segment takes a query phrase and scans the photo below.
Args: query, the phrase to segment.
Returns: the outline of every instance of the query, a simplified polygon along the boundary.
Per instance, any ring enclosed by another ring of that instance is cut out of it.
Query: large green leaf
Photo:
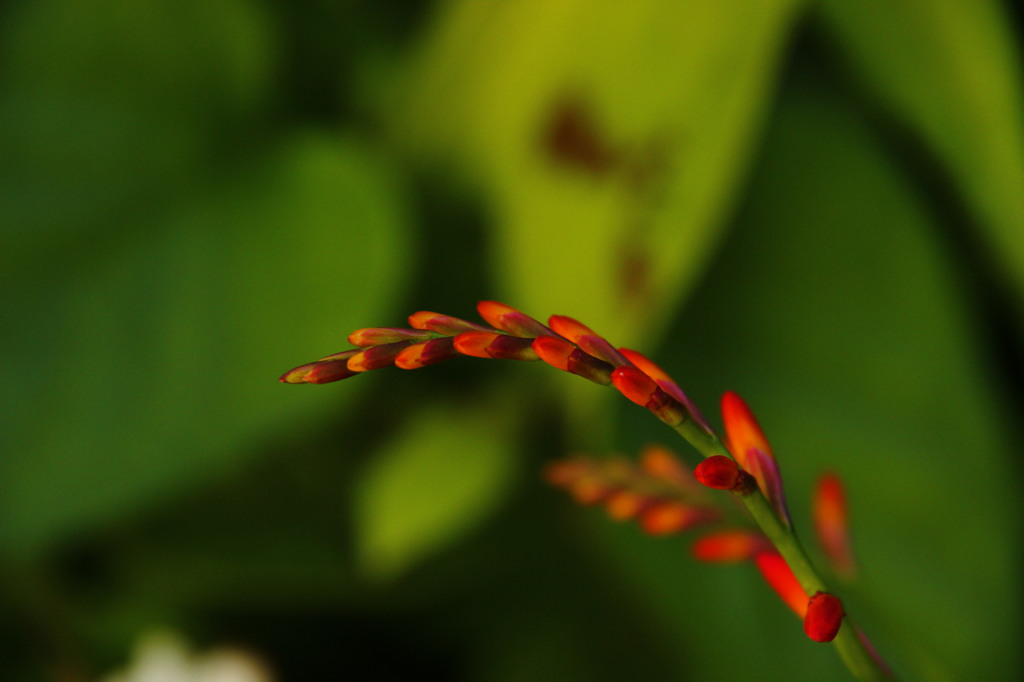
[[[405,221],[393,173],[358,144],[326,135],[298,134],[198,202],[194,196],[172,217],[135,222],[131,235],[76,259],[59,248],[36,262],[36,275],[23,276],[3,303],[3,318],[11,323],[3,336],[3,457],[0,461],[0,548],[8,551],[37,549],[76,530],[117,519],[137,505],[261,451],[261,443],[269,438],[285,439],[356,394],[358,389],[333,395],[278,385],[274,379],[286,368],[344,345],[344,333],[385,311],[403,283],[401,272],[407,261]]]
[[[1013,43],[1009,18],[997,0],[820,0],[818,7],[839,44],[887,107],[920,134],[955,179],[977,217],[977,224],[985,232],[975,236],[989,241],[989,253],[1018,292],[1018,315],[1024,315],[1024,148],[1024,73],[1021,68],[1021,45]]]
[[[981,352],[968,330],[972,316],[928,212],[864,124],[824,78],[799,80],[783,92],[780,112],[768,135],[764,160],[754,177],[751,198],[721,259],[659,358],[712,412],[716,395],[729,388],[746,395],[771,439],[782,469],[799,530],[809,539],[808,501],[814,477],[826,468],[838,471],[847,480],[855,541],[864,568],[861,584],[841,591],[849,609],[904,676],[913,679],[1013,679],[1019,671],[1020,599],[1016,570],[1021,506],[1014,499],[1014,461],[1000,424],[997,397],[984,373]],[[674,623],[681,647],[709,673],[701,679],[817,680],[844,678],[834,653],[804,638],[800,625],[748,566],[679,568],[687,563],[685,547],[617,533],[624,562],[667,622]]]
[[[467,0],[445,4],[418,58],[413,94],[402,111],[401,132],[409,142],[455,161],[486,190],[494,212],[495,238],[490,255],[503,293],[514,305],[541,315],[558,312],[577,316],[625,345],[661,325],[662,315],[675,306],[700,271],[750,152],[750,148],[798,0],[588,2],[584,0],[495,2]]]

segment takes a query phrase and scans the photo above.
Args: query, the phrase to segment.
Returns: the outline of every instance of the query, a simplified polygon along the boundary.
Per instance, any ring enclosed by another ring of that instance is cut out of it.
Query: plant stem
[[[793,528],[780,520],[772,506],[756,486],[749,494],[735,495],[741,500],[757,524],[785,560],[809,598],[818,592],[830,592],[811,563]],[[833,643],[842,661],[855,678],[867,682],[883,682],[894,678],[881,667],[876,659],[866,648],[848,615]],[[713,434],[708,433],[688,419],[673,428],[706,458],[715,455],[732,456],[722,442]]]

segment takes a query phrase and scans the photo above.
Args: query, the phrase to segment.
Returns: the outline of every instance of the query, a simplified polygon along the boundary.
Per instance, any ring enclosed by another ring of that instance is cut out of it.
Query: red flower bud
[[[615,386],[626,398],[639,405],[646,407],[655,395],[659,388],[656,382],[638,369],[630,366],[622,366],[615,369],[612,375],[612,382]]]
[[[308,363],[292,369],[285,373],[279,378],[279,382],[294,384],[304,383],[319,384],[341,380],[353,376],[357,373],[347,368],[347,360],[361,351],[357,349],[351,349],[328,356],[312,363]]]
[[[450,337],[434,339],[407,347],[396,356],[394,365],[402,369],[416,369],[456,357],[457,353],[452,345],[454,340]]]
[[[555,336],[541,336],[533,340],[533,348],[542,361],[562,371],[569,371],[570,356],[578,349],[571,343]]]
[[[619,349],[622,356],[655,381],[659,387],[680,403],[688,414],[706,433],[711,434],[713,431],[697,407],[685,394],[676,382],[659,366],[642,354],[636,351],[624,348]]]
[[[809,638],[816,642],[831,642],[836,636],[841,626],[844,615],[842,603],[839,598],[831,594],[823,592],[818,592],[809,600],[804,618],[804,626],[805,632]]]
[[[735,461],[723,455],[714,455],[701,461],[694,471],[695,478],[704,485],[713,489],[730,490],[734,488],[740,480],[741,470]]]
[[[549,318],[549,326],[557,333],[575,344],[586,353],[615,366],[627,364],[626,358],[607,341],[595,333],[588,327],[568,316],[555,315]]]
[[[371,347],[358,352],[347,360],[348,369],[354,372],[362,372],[381,368],[393,365],[398,355],[413,343],[408,341],[404,341]]]
[[[525,361],[535,361],[539,358],[533,347],[533,339],[501,334],[487,346],[486,351],[492,358]]]
[[[495,332],[481,332],[474,331],[461,333],[455,339],[455,349],[462,354],[474,357],[500,359],[509,359],[525,361],[531,361],[539,359],[532,346],[533,340]]]
[[[319,384],[330,383],[354,376],[358,372],[353,372],[347,365],[347,361],[343,360],[332,360],[313,363],[303,382],[314,384]]]

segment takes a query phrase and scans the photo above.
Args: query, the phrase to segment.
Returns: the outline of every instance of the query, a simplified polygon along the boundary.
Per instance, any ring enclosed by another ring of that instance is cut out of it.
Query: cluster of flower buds
[[[664,447],[651,445],[642,452],[638,464],[624,458],[597,459],[578,456],[550,464],[545,471],[547,482],[565,489],[579,504],[604,506],[609,516],[616,520],[636,519],[644,532],[654,535],[673,534],[718,523],[725,518],[719,507],[701,493],[699,484],[749,495],[754,479],[725,456],[714,456],[703,460],[692,475],[679,459]],[[785,560],[763,533],[748,527],[727,527],[709,531],[692,542],[692,554],[699,561],[710,563],[753,563],[765,581],[794,613],[803,620],[806,634],[816,642],[829,642],[837,635],[844,615],[841,602],[835,595],[820,592],[809,596]],[[829,519],[816,517],[816,526],[829,525],[829,537],[846,536],[845,528],[833,525]],[[837,479],[830,476],[822,479],[826,489],[832,489]],[[832,557],[827,545],[823,543],[826,555]],[[842,545],[848,552],[849,544],[847,539]],[[817,500],[824,494],[820,485]]]
[[[760,490],[786,533],[792,530],[778,465],[759,424],[747,404],[735,393],[725,393],[721,405],[728,457],[710,426],[677,384],[659,367],[637,351],[615,347],[579,321],[560,315],[551,316],[546,325],[505,304],[483,300],[476,308],[488,326],[424,310],[409,317],[410,328],[367,328],[354,331],[347,339],[356,347],[292,369],[280,377],[280,382],[321,384],[341,380],[363,372],[390,366],[413,370],[460,356],[542,362],[599,384],[612,385],[629,400],[646,408],[670,427],[692,426],[719,450],[702,461],[692,474],[670,452],[657,446],[646,449],[638,464],[622,459],[573,458],[551,464],[545,473],[549,482],[565,489],[581,504],[602,505],[615,520],[635,519],[650,534],[671,534],[722,520],[722,514],[707,498],[703,487],[729,491],[742,498]],[[842,604],[836,596],[821,591],[809,596],[781,554],[763,533],[745,528],[727,528],[709,533],[693,542],[694,557],[707,562],[752,562],[785,603],[804,620],[805,631],[812,640],[826,642],[836,637],[844,617]],[[840,479],[830,473],[820,480],[814,499],[815,529],[823,552],[838,577],[849,579],[855,571],[847,528],[845,498]]]
[[[280,377],[280,382],[321,384],[341,380],[366,371],[391,366],[407,369],[416,369],[460,356],[527,361],[540,361],[599,384],[612,384],[630,400],[646,408],[670,426],[678,426],[689,419],[708,435],[713,432],[699,411],[678,386],[662,369],[638,352],[616,347],[584,325],[570,317],[558,315],[550,317],[546,325],[505,304],[493,301],[482,301],[476,308],[489,327],[450,316],[424,311],[409,316],[410,328],[367,328],[354,331],[347,340],[356,347],[292,369]]]
[[[677,533],[720,520],[723,514],[678,458],[664,447],[651,445],[642,452],[638,463],[624,458],[594,458],[579,456],[553,462],[546,467],[545,476],[548,482],[564,489],[578,502],[585,505],[603,505],[611,519],[622,521],[635,519],[644,532],[653,535],[665,535]]]
[[[740,495],[750,494],[754,483],[770,503],[780,521],[789,527],[791,523],[779,468],[767,439],[748,405],[739,395],[729,392],[722,397],[722,414],[728,450],[732,456],[714,455],[703,460],[694,471],[695,479],[709,488],[728,490]],[[694,554],[700,560],[727,562],[753,561],[767,583],[794,612],[804,620],[807,636],[818,642],[832,641],[838,632],[844,614],[840,600],[833,595],[824,593],[808,595],[785,560],[762,534],[744,529],[723,531],[703,537],[694,545]],[[820,477],[815,490],[813,509],[815,530],[822,550],[837,577],[851,579],[855,569],[848,529],[845,496],[841,479],[830,473]]]

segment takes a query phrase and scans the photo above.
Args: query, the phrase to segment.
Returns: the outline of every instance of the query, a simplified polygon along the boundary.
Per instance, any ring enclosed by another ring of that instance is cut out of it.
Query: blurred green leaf
[[[259,5],[247,0],[160,0],[136,3],[107,0],[37,0],[8,7],[0,31],[0,61],[5,65],[0,90],[0,199],[7,277],[15,265],[31,269],[40,253],[76,237],[74,248],[90,248],[98,235],[116,235],[136,223],[125,218],[151,214],[179,202],[183,186],[208,181],[209,161],[233,146],[240,131],[252,129],[257,113],[265,110],[274,52],[270,26]]]
[[[994,0],[925,0],[893,2],[889,0],[821,0],[817,5],[842,50],[846,51],[856,68],[892,111],[919,132],[956,179],[978,218],[977,225],[986,231],[977,238],[990,240],[989,253],[1014,285],[1024,306],[1024,124],[1024,73],[1021,68],[1021,46],[1014,43],[1004,5]]]
[[[497,226],[491,255],[502,291],[512,304],[538,315],[554,312],[575,315],[619,343],[629,344],[663,326],[664,315],[675,308],[701,271],[749,156],[751,143],[799,2],[794,0],[598,3],[580,1],[483,2],[470,0],[446,3],[417,60],[413,92],[399,122],[412,147],[454,158],[488,192]]]
[[[37,274],[19,281],[17,298],[4,299],[3,319],[17,321],[3,337],[3,457],[0,468],[0,549],[11,551],[39,549],[73,531],[119,518],[138,505],[259,453],[266,439],[285,440],[359,393],[355,390],[332,394],[279,385],[274,379],[285,369],[344,346],[344,333],[387,310],[403,283],[402,270],[407,263],[406,216],[400,208],[401,191],[391,170],[354,142],[318,134],[302,134],[286,141],[276,152],[254,162],[205,199],[186,206],[167,220],[139,224],[139,233],[106,246],[100,257],[81,262],[60,251],[36,264]]]
[[[353,499],[358,563],[367,575],[378,580],[390,579],[457,539],[485,519],[509,491],[516,467],[508,417],[493,403],[477,408],[460,410],[436,405],[424,408],[371,460]]]
[[[1020,535],[1020,506],[1014,498],[1011,454],[999,416],[996,392],[984,374],[980,348],[968,332],[972,314],[928,213],[865,124],[824,75],[796,80],[782,95],[780,113],[767,135],[765,156],[753,179],[750,200],[714,271],[681,320],[662,364],[709,396],[730,389],[741,391],[756,411],[778,456],[799,530],[810,537],[808,502],[814,478],[825,469],[837,470],[847,481],[855,543],[863,566],[863,583],[841,592],[851,613],[904,675],[912,679],[1012,679],[1019,663],[1020,603],[1015,560]],[[700,622],[702,633],[684,640],[687,652],[716,670],[707,679],[839,680],[834,656],[806,640],[797,622],[748,568],[698,567],[683,577],[665,569],[683,550],[639,550],[632,540],[622,551],[637,573],[637,583],[683,634]],[[737,640],[749,648],[750,656],[729,656]]]

